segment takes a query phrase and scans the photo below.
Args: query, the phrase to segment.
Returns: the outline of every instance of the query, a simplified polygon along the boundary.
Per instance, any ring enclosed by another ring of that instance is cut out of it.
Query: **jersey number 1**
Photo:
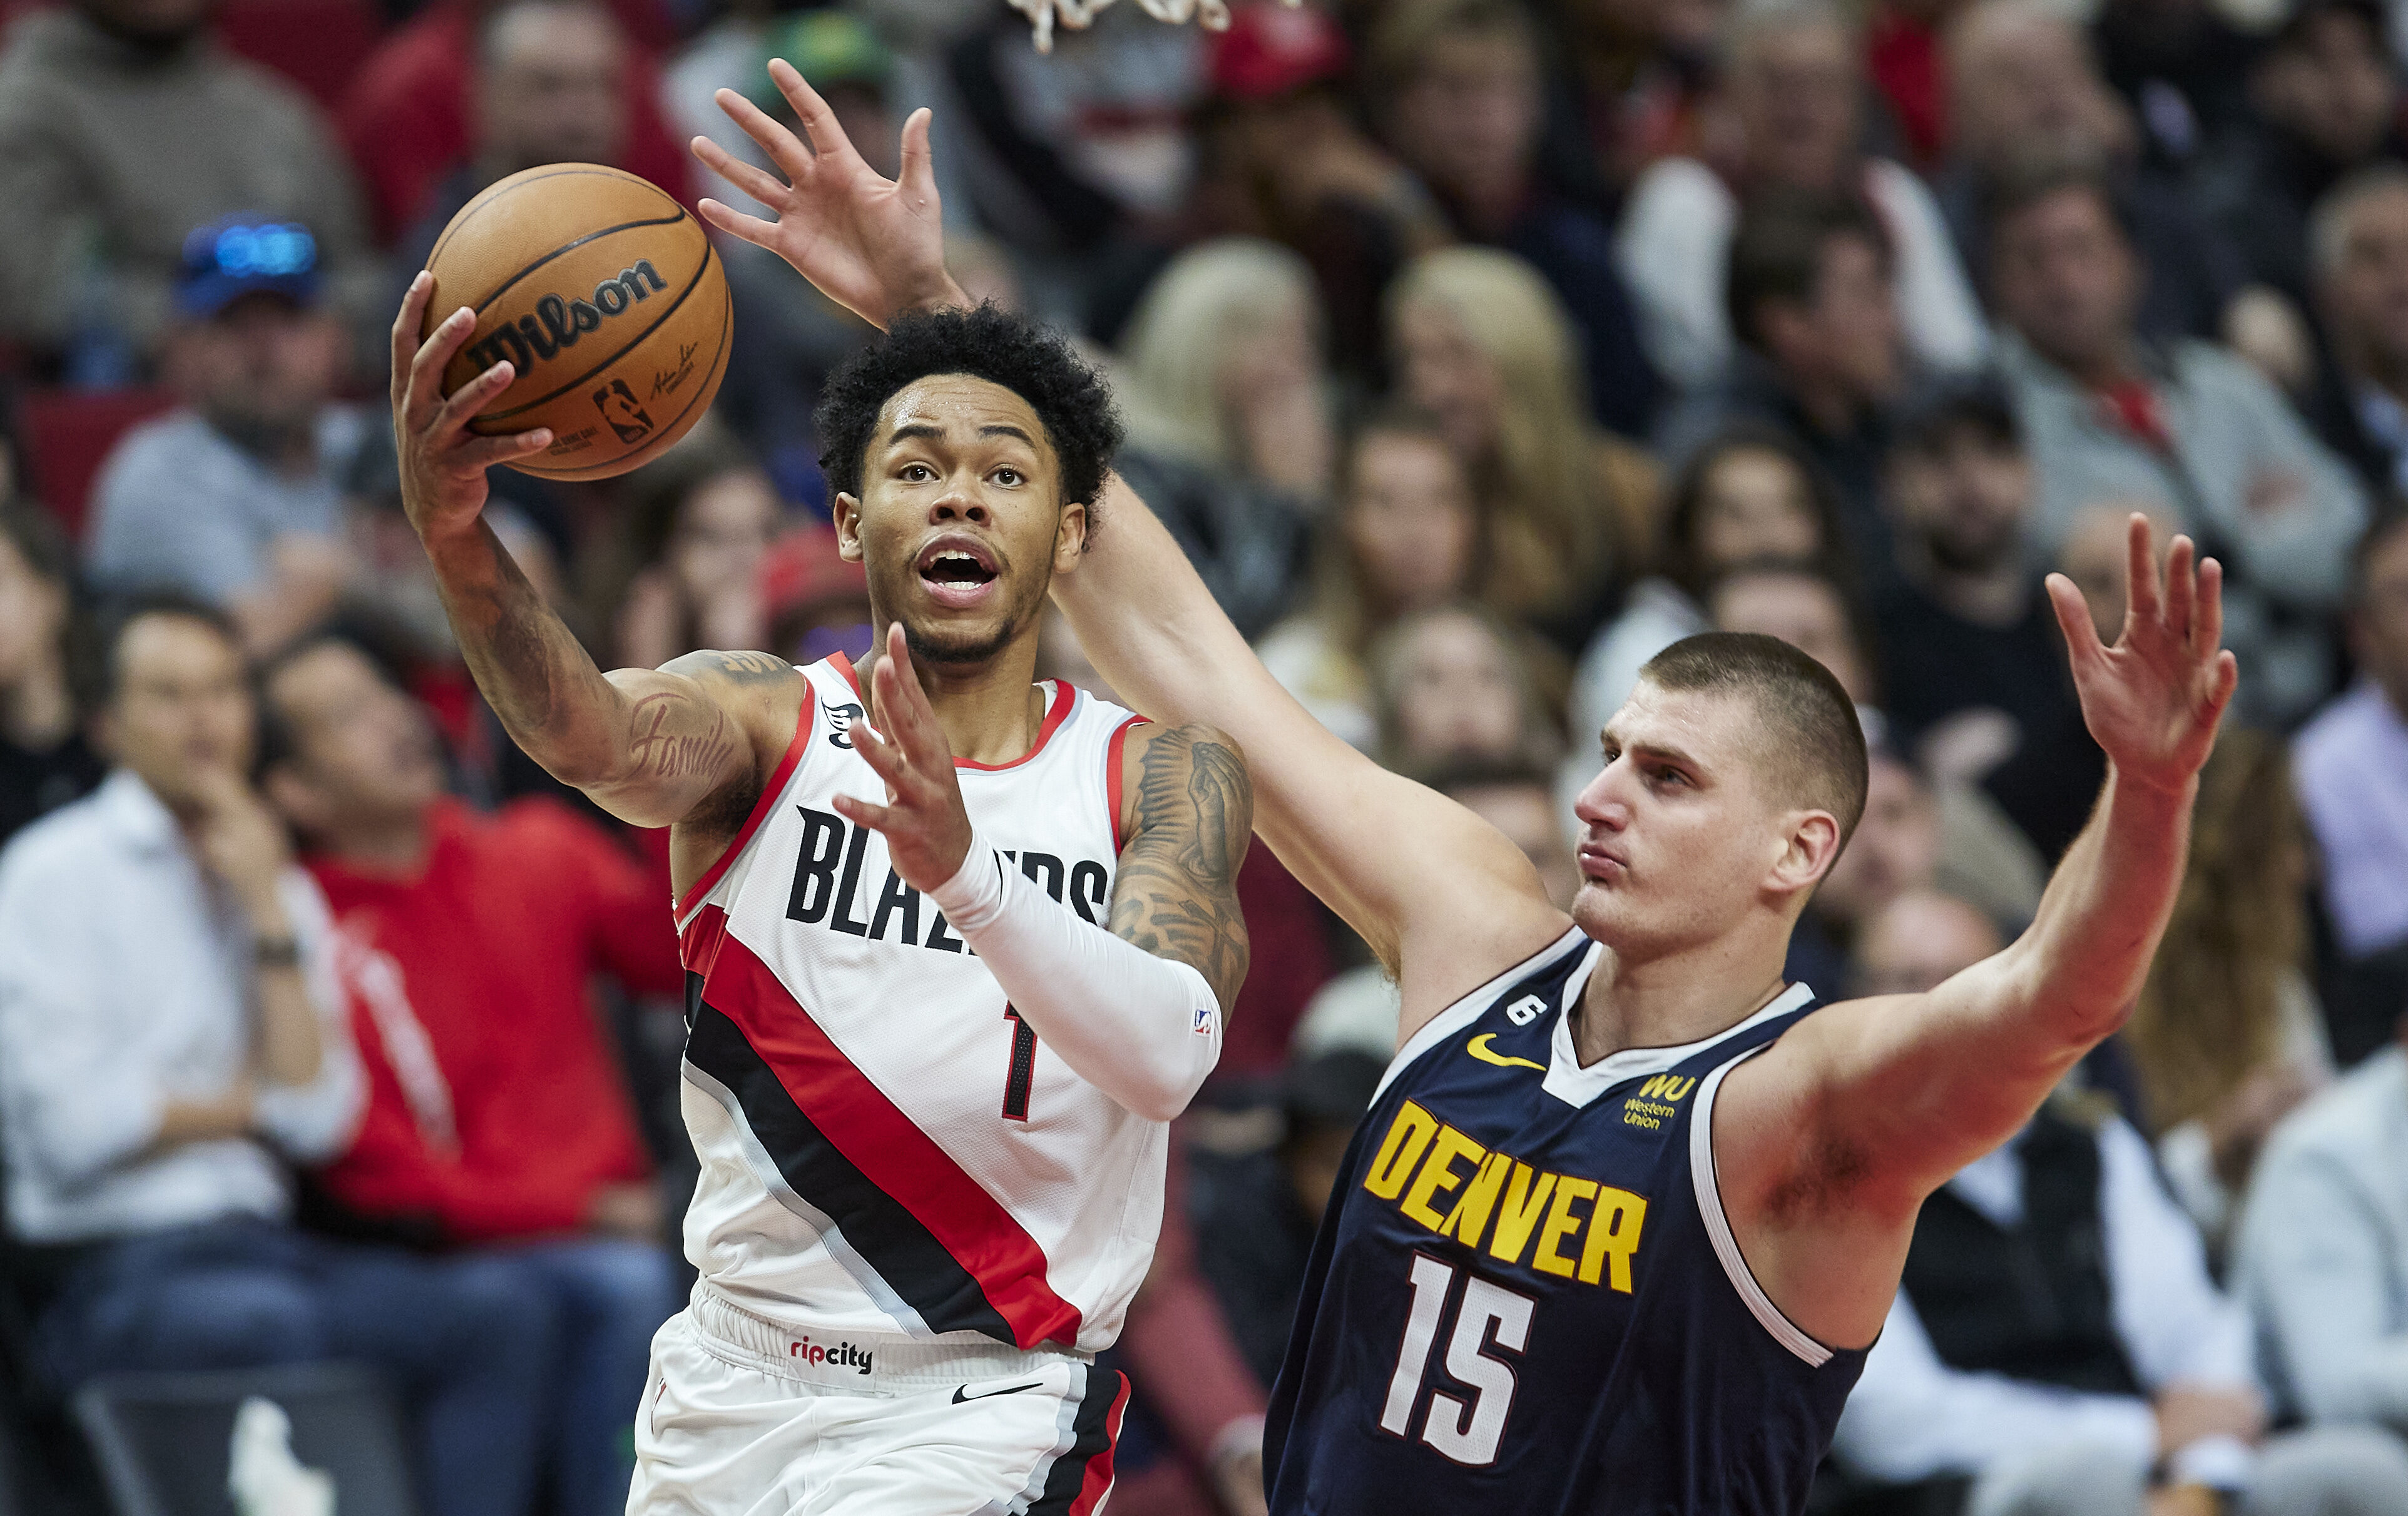
[[[1458,1465],[1481,1466],[1494,1463],[1518,1384],[1513,1368],[1488,1350],[1520,1353],[1527,1344],[1535,1301],[1474,1275],[1467,1275],[1443,1360],[1447,1374],[1474,1392],[1469,1402],[1432,1389],[1420,1439]],[[1431,1255],[1415,1253],[1409,1279],[1412,1299],[1380,1423],[1382,1430],[1401,1437],[1409,1437],[1432,1352],[1460,1271]]]
[[[1004,1015],[1012,1024],[1012,1041],[1002,1106],[1002,1117],[1007,1120],[1025,1122],[1027,1118],[1038,1041],[1037,1034],[1021,1017],[1014,1008],[1007,1005]]]

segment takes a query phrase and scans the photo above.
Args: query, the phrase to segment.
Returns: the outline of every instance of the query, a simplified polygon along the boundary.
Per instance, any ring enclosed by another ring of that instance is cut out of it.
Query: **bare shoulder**
[[[749,749],[751,763],[737,765],[731,778],[687,815],[680,829],[694,842],[707,844],[731,837],[740,828],[793,740],[808,697],[808,687],[794,664],[762,651],[705,650],[687,653],[664,665],[658,672],[691,683],[724,720],[726,727]],[[648,727],[658,728],[650,738],[659,742],[667,729],[666,690],[640,695],[636,704],[634,738],[639,746],[648,740]]]
[[[1176,833],[1226,856],[1221,865],[1206,871],[1232,880],[1253,825],[1253,784],[1243,753],[1233,737],[1206,722],[1166,724],[1147,721],[1130,727],[1122,756],[1121,827],[1133,843],[1146,834]]]

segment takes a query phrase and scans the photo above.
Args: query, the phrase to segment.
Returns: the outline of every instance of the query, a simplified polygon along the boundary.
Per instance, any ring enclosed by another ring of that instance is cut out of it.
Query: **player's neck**
[[[1733,935],[1655,957],[1626,956],[1609,946],[1584,990],[1573,1024],[1575,1052],[1583,1067],[1627,1049],[1675,1047],[1710,1038],[1740,1023],[1777,995],[1784,986],[1782,952]]]
[[[1035,746],[1045,717],[1045,697],[1034,685],[1038,640],[1031,635],[1015,639],[986,660],[976,663],[940,663],[915,658],[912,664],[955,758],[988,765],[1008,764],[1025,757]],[[856,668],[862,691],[871,692],[876,661],[882,656],[884,635],[882,627],[879,642]],[[888,728],[874,708],[870,722],[882,732]]]

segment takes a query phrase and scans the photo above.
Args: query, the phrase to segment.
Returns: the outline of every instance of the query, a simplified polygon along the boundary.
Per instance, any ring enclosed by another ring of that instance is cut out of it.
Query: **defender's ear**
[[[1058,521],[1054,557],[1054,567],[1056,572],[1067,572],[1074,568],[1084,552],[1088,527],[1088,505],[1072,501],[1062,508]]]
[[[1835,817],[1828,810],[1813,809],[1794,815],[1784,851],[1774,867],[1771,883],[1783,890],[1811,890],[1825,877],[1841,851],[1841,828]]]

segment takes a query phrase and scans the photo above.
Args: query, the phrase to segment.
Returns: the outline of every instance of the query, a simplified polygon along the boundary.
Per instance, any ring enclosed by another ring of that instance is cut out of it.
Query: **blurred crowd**
[[[1866,820],[1798,928],[1789,972],[1828,996],[1924,991],[2019,932],[2102,780],[2040,577],[2069,575],[2114,640],[2135,510],[2219,557],[2241,692],[2198,794],[2188,876],[2139,1008],[2021,1136],[1934,1195],[1813,1502],[1850,1516],[2172,1516],[2408,1510],[2408,7],[2352,0],[1236,0],[1226,33],[1162,25],[1125,4],[1041,53],[996,0],[63,0],[0,7],[0,1135],[7,1222],[0,1247],[0,1511],[97,1510],[98,1487],[64,1408],[96,1375],[354,1359],[393,1386],[429,1516],[594,1516],[621,1509],[648,1339],[690,1280],[674,1240],[695,1166],[676,1108],[681,1014],[665,837],[615,824],[516,751],[469,683],[399,498],[381,393],[393,308],[449,216],[488,183],[535,164],[592,160],[756,209],[691,161],[693,133],[766,163],[711,102],[724,86],[790,120],[764,65],[790,59],[884,172],[907,112],[930,104],[954,273],[969,292],[1073,331],[1111,376],[1131,439],[1119,464],[1283,685],[1343,739],[1495,822],[1570,902],[1573,796],[1598,765],[1596,735],[1654,652],[1707,628],[1770,633],[1822,660],[1856,699],[1875,752]],[[1261,1417],[1318,1217],[1394,1042],[1395,992],[1358,943],[1258,846],[1242,876],[1254,958],[1217,1077],[1179,1129],[1162,1246],[1113,1360],[1135,1382],[1112,1509],[1162,1516],[1261,1511]],[[868,647],[865,580],[836,554],[810,414],[824,376],[870,334],[767,253],[724,246],[740,322],[715,413],[681,446],[621,479],[564,485],[497,471],[492,524],[604,665],[655,665],[696,648],[763,649],[799,662]],[[1092,665],[1056,622],[1044,672],[1093,684]]]

